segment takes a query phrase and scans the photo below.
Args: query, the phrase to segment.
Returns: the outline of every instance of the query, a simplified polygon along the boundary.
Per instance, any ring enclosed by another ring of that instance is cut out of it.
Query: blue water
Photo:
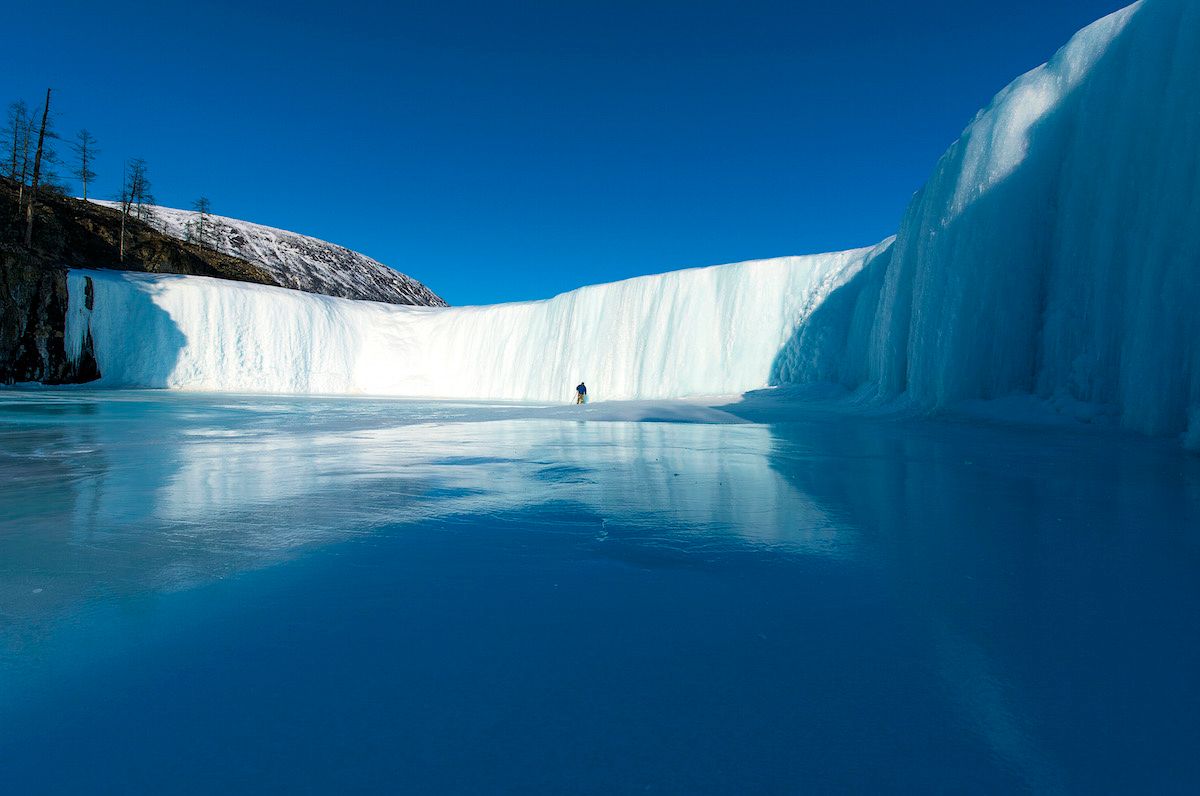
[[[0,392],[0,771],[6,793],[455,792],[471,793],[1194,792],[1200,784],[1200,459],[1169,444],[1115,435],[925,422],[882,422],[814,414],[772,424],[572,422],[486,405],[68,391]]]

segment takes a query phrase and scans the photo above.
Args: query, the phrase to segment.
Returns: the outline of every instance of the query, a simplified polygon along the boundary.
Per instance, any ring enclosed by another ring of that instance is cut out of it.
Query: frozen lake
[[[7,792],[778,792],[1190,792],[1200,784],[1200,459],[1166,443],[1095,432],[924,422],[883,422],[814,413],[779,422],[581,422],[562,409],[358,399],[12,390],[0,392],[0,767]],[[673,417],[669,405],[642,415]]]

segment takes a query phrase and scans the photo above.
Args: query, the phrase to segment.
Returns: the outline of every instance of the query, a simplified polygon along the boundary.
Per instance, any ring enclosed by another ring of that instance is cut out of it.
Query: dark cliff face
[[[68,362],[64,347],[64,329],[68,302],[66,274],[69,267],[108,268],[137,271],[199,275],[271,285],[278,284],[267,271],[253,263],[177,240],[133,219],[126,222],[125,260],[120,260],[120,213],[114,209],[66,197],[50,195],[41,196],[35,210],[33,245],[28,251],[17,242],[23,239],[23,218],[19,216],[15,183],[0,177],[0,383],[35,381],[48,384],[79,383],[96,379],[99,374],[87,340],[79,363]]]
[[[67,268],[48,265],[37,258],[21,252],[0,251],[0,383],[35,381],[47,384],[81,383],[95,379],[99,375],[89,340],[85,340],[83,352],[77,363],[69,361],[64,351],[64,327],[68,301],[66,277]]]

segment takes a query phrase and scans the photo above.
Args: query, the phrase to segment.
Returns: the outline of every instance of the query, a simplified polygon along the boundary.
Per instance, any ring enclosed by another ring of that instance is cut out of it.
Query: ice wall
[[[277,288],[198,277],[76,270],[70,273],[67,350],[77,353],[89,328],[103,385],[233,391],[487,398],[544,401],[567,401],[579,380],[586,380],[594,396],[607,399],[654,398],[737,393],[769,385],[778,351],[829,294],[886,251],[890,241],[874,249],[693,269],[584,288],[543,301],[451,309],[410,307],[351,301]],[[85,307],[85,281],[92,280],[93,309]]]
[[[1049,63],[1017,79],[977,116],[908,207],[897,238],[871,250],[698,269],[586,288],[542,302],[444,310],[385,308],[200,279],[97,275],[96,310],[79,310],[81,273],[71,276],[71,337],[76,349],[89,322],[106,383],[210,389],[564,400],[581,378],[602,398],[649,398],[741,392],[770,384],[838,383],[869,403],[901,399],[934,412],[967,401],[1031,395],[1074,416],[1107,419],[1143,433],[1178,435],[1200,448],[1200,2],[1194,0],[1145,0],[1081,30]]]
[[[1046,65],[1023,76],[998,95],[949,150],[905,214],[891,258],[860,275],[806,322],[784,352],[782,381],[834,380],[878,400],[900,396],[934,410],[965,401],[1031,393],[1075,414],[1105,414],[1126,427],[1151,434],[1184,432],[1190,413],[1200,423],[1200,57],[1200,4],[1190,0],[1145,0],[1084,29]],[[1200,443],[1200,429],[1194,425],[1188,437]]]

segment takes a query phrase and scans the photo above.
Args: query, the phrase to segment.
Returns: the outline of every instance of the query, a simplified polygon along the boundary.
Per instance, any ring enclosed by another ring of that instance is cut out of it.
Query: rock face
[[[447,306],[444,301],[423,284],[363,254],[329,242],[293,232],[217,215],[206,215],[203,237],[206,246],[224,254],[244,260],[264,269],[279,286],[344,298],[417,306]],[[149,209],[153,216],[152,225],[173,238],[196,241],[201,237],[197,213],[154,205]],[[97,204],[114,207],[114,202],[98,202]]]
[[[66,268],[49,266],[34,256],[19,252],[5,250],[0,252],[0,383],[11,384],[15,382],[36,381],[46,384],[76,383],[89,381],[98,377],[90,336],[84,340],[82,354],[75,362],[68,361],[64,351],[63,328],[68,299],[67,293]]]

